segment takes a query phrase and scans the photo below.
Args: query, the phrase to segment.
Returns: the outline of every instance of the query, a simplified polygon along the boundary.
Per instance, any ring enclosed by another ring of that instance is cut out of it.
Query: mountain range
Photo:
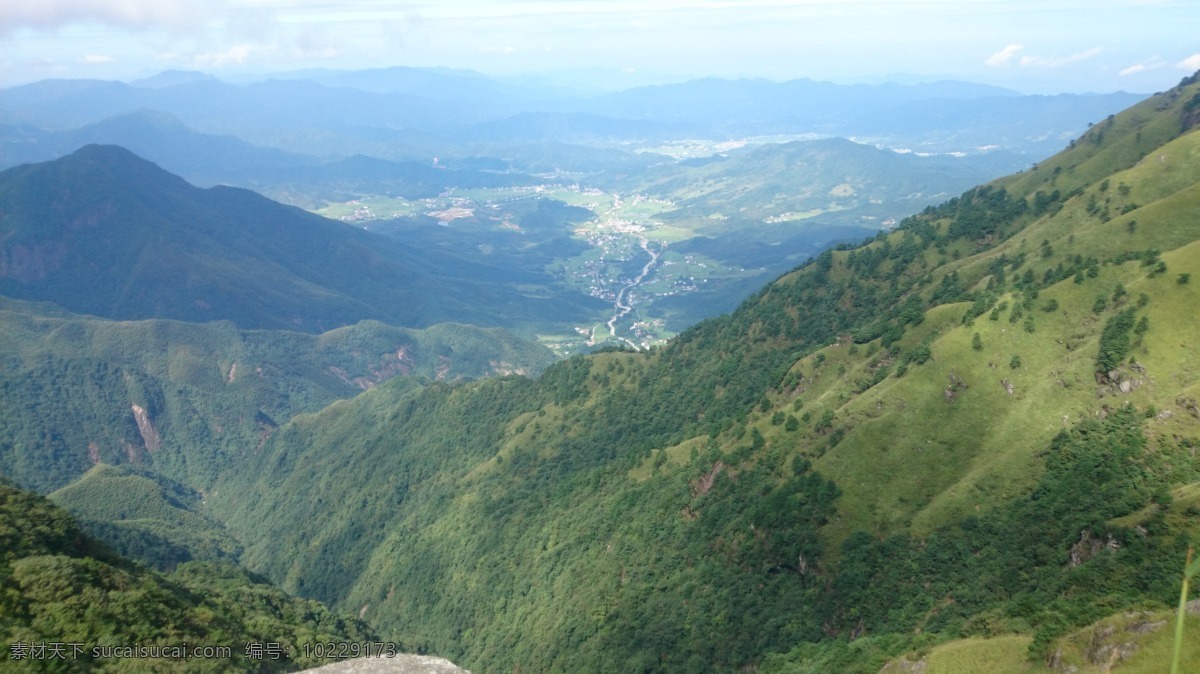
[[[63,131],[142,110],[165,111],[204,133],[234,134],[256,144],[307,154],[368,154],[386,159],[455,154],[454,145],[467,141],[487,144],[553,140],[581,144],[812,133],[875,137],[894,146],[927,147],[931,151],[973,151],[981,145],[998,145],[1021,154],[1049,152],[1090,123],[1141,99],[1135,94],[1028,96],[1000,88],[950,81],[919,84],[844,85],[808,80],[787,81],[703,79],[592,96],[489,79],[477,73],[399,68],[370,71],[292,73],[239,85],[196,74],[178,72],[130,83],[83,80],[48,80],[0,91],[0,109],[8,121]],[[933,128],[922,120],[937,120]]]
[[[449,657],[475,671],[1041,672],[1163,671],[1172,645],[1169,623],[1188,549],[1200,539],[1200,362],[1190,341],[1200,324],[1200,86],[1200,75],[1094,123],[1059,153],[816,255],[754,292],[731,313],[701,321],[654,349],[609,348],[552,363],[547,351],[500,331],[432,323],[449,319],[498,326],[519,310],[531,325],[570,315],[555,298],[531,292],[535,273],[482,264],[283,206],[238,187],[197,188],[121,148],[99,146],[0,173],[0,340],[0,473],[58,502],[0,485],[0,656],[18,642],[55,640],[57,625],[94,643],[277,639],[295,652],[311,640],[381,640]],[[647,171],[639,178],[680,213],[711,198],[768,226],[774,198],[862,199],[868,209],[887,190],[918,190],[902,179],[846,180],[836,151],[876,151],[825,140],[748,149]],[[647,90],[598,99],[639,119],[716,128],[743,115],[730,91],[781,97],[820,90],[807,83],[698,83],[681,91]],[[57,106],[123,88],[57,83],[6,94],[4,104]],[[781,167],[828,158],[827,178],[777,186]],[[783,97],[742,130],[778,128],[789,116]],[[126,89],[227,86],[180,75]],[[1200,623],[1184,623],[1184,662],[1200,662]],[[761,171],[745,184],[717,184],[729,164]],[[549,205],[545,218],[570,222],[572,206]],[[470,117],[469,102],[446,112],[448,126]],[[729,105],[693,113],[715,90]],[[736,235],[713,218],[712,242]],[[760,241],[792,246],[767,230]]]

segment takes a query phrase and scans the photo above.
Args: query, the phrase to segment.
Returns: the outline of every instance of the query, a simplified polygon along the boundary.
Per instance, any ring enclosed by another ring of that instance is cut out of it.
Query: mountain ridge
[[[1179,571],[1189,546],[1200,540],[1200,357],[1185,336],[1200,333],[1200,150],[1199,75],[1094,125],[1060,153],[1021,173],[977,186],[860,243],[829,249],[754,293],[731,314],[694,325],[663,346],[638,352],[614,349],[557,362],[536,379],[506,375],[463,384],[393,377],[352,398],[300,408],[288,380],[276,391],[249,390],[235,413],[176,384],[193,381],[241,384],[227,355],[193,354],[177,339],[165,380],[81,350],[72,357],[53,350],[114,328],[68,318],[27,320],[28,344],[3,362],[37,371],[0,380],[0,391],[37,409],[4,404],[6,429],[51,412],[112,434],[104,451],[119,452],[131,438],[187,488],[204,491],[205,510],[244,546],[240,560],[285,588],[372,621],[386,638],[448,655],[474,669],[561,671],[878,671],[940,663],[951,651],[1020,673],[1134,659],[1117,634],[1146,634],[1179,594]],[[87,437],[57,438],[36,426],[18,441],[43,463],[82,457]],[[371,370],[385,340],[370,323],[311,340],[345,340],[354,366]],[[196,449],[225,430],[212,420],[240,417],[245,424],[228,454],[206,458]],[[231,325],[158,321],[155,332],[235,331]],[[1160,633],[1137,641],[1147,662],[1165,653]],[[256,418],[275,394],[288,418]],[[163,423],[174,415],[182,430],[168,453]],[[273,332],[268,345],[292,356],[294,343]]]
[[[526,296],[516,288],[530,271],[492,268],[438,251],[411,249],[399,242],[273,202],[250,191],[222,186],[201,190],[124,150],[111,146],[88,146],[63,159],[0,172],[0,205],[4,210],[4,246],[0,264],[0,292],[19,299],[55,301],[76,312],[128,319],[159,317],[199,321],[229,319],[245,327],[322,331],[367,318],[416,327],[447,321],[512,326],[521,321],[570,321],[588,300],[580,297],[574,306]]]
[[[296,520],[331,538],[299,559],[280,556],[270,535],[246,542],[246,562],[287,586],[363,612],[385,631],[434,647],[466,665],[552,669],[722,670],[750,666],[778,672],[836,659],[845,671],[873,672],[905,651],[965,636],[1025,634],[1028,657],[1046,662],[1060,638],[1124,607],[1169,605],[1178,595],[1176,568],[1196,531],[1186,518],[1200,473],[1194,454],[1200,438],[1191,408],[1200,384],[1200,364],[1177,336],[1197,332],[1195,275],[1200,273],[1200,197],[1193,168],[1200,137],[1183,123],[1200,84],[1189,78],[1178,87],[1096,125],[1062,153],[1023,173],[977,187],[861,244],[831,250],[760,290],[729,316],[701,322],[653,353],[613,352],[559,362],[534,383],[496,382],[391,396],[385,388],[285,429],[259,456],[256,470],[222,479],[210,503],[233,530],[277,531],[291,550]],[[320,508],[274,499],[319,482]],[[349,428],[366,429],[349,456],[335,452]],[[357,466],[370,457],[387,457],[370,475]],[[484,406],[464,429],[460,410]],[[359,486],[351,496],[337,490],[343,479]],[[352,573],[333,574],[336,554]],[[345,543],[364,526],[372,536]],[[362,504],[361,492],[387,494]],[[470,449],[448,454],[442,443]],[[1098,365],[1107,353],[1117,368]]]
[[[634,88],[592,97],[575,96],[558,89],[541,96],[498,80],[424,71],[413,72],[416,78],[399,87],[384,73],[364,71],[301,79],[265,79],[241,85],[185,78],[167,87],[149,87],[99,81],[43,81],[0,91],[0,104],[13,120],[64,129],[144,108],[163,110],[207,133],[234,133],[256,144],[316,155],[382,151],[386,148],[429,148],[428,137],[411,144],[413,132],[441,137],[438,153],[448,154],[451,143],[476,139],[480,128],[508,129],[525,135],[538,128],[529,115],[551,134],[562,134],[575,124],[584,132],[573,140],[595,141],[599,130],[610,140],[693,137],[720,138],[822,132],[859,136],[869,133],[905,147],[937,142],[943,150],[968,151],[974,148],[944,134],[912,133],[891,110],[923,100],[922,115],[932,111],[964,138],[972,125],[972,116],[988,112],[977,105],[947,119],[957,104],[938,112],[934,99],[967,101],[993,95],[1022,109],[1022,101],[1037,105],[1037,99],[984,85],[956,82],[909,84],[848,85],[806,80],[787,81],[709,79]],[[1000,124],[1001,136],[986,144],[1006,143],[1012,151],[1043,153],[1058,145],[1029,141],[1028,135],[1051,134],[1056,138],[1079,133],[1089,121],[1127,106],[1143,96],[1120,93],[1065,97],[1071,103],[1048,121],[1044,113],[1032,114],[1033,124],[1018,135]],[[642,121],[621,133],[621,121]],[[646,122],[666,124],[675,128],[658,128]],[[854,123],[861,118],[871,122],[863,127]]]
[[[98,463],[131,465],[153,470],[199,491],[207,490],[218,471],[260,446],[278,427],[300,413],[313,412],[397,377],[407,386],[420,387],[432,382],[521,373],[535,375],[556,359],[549,350],[501,330],[446,324],[417,331],[369,321],[317,335],[285,331],[239,330],[230,322],[192,324],[162,319],[126,322],[73,315],[50,307],[0,298],[0,342],[6,355],[0,367],[0,419],[7,431],[0,443],[0,471],[24,487],[50,492],[75,480]]]

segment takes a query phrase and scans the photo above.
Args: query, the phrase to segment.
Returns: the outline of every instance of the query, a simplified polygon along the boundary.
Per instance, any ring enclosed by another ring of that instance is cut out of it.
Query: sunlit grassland
[[[1098,674],[1115,671],[1125,674],[1158,674],[1169,671],[1173,637],[1174,611],[1133,611],[1112,616],[1060,639],[1056,645],[1062,656],[1060,660],[1064,669],[1072,668],[1080,674]],[[1186,619],[1181,662],[1185,664],[1183,672],[1193,671],[1190,666],[1200,662],[1200,616],[1190,615]],[[1120,649],[1122,655],[1114,655],[1115,649]]]
[[[559,357],[564,358],[581,352],[586,348],[586,344],[589,340],[588,336],[574,333],[570,334],[538,334],[535,341],[548,348]],[[589,326],[578,326],[587,328],[590,335],[593,331],[598,335],[606,328],[601,321],[597,321]]]
[[[663,241],[669,243],[675,243],[688,240],[697,236],[697,232],[685,223],[675,222],[668,223],[656,222],[648,226],[646,233],[647,237],[655,241]]]
[[[614,195],[596,190],[588,190],[570,189],[554,186],[541,193],[543,196],[561,201],[569,205],[586,208],[595,212],[606,211],[612,208],[614,200]]]
[[[815,458],[816,467],[841,486],[840,521],[825,532],[835,541],[857,528],[883,534],[903,528],[926,532],[964,516],[981,513],[1019,494],[1037,479],[1035,454],[1059,431],[1096,412],[1099,405],[1174,408],[1176,392],[1193,388],[1200,377],[1200,359],[1183,336],[1200,332],[1198,285],[1178,283],[1180,273],[1200,274],[1200,243],[1162,255],[1169,271],[1157,274],[1137,260],[1118,265],[1101,264],[1098,276],[1076,284],[1071,277],[1042,290],[1036,299],[1025,303],[1022,293],[1008,293],[995,300],[1008,306],[990,321],[991,310],[964,325],[961,320],[967,304],[944,305],[928,312],[922,325],[910,327],[899,344],[905,352],[925,342],[933,355],[925,365],[911,364],[902,378],[894,375],[858,394],[853,382],[871,379],[872,365],[887,356],[878,344],[832,345],[798,362],[796,371],[805,373],[804,392],[795,397],[789,393],[773,398],[771,410],[751,417],[766,439]],[[1155,299],[1137,311],[1148,318],[1150,329],[1130,354],[1148,369],[1140,384],[1126,394],[1096,383],[1094,370],[1100,330],[1115,312],[1136,304],[1143,291]],[[1062,253],[1042,261],[1037,246],[1023,246],[1037,275],[1073,252],[1064,236]],[[1174,416],[1148,421],[1152,433],[1181,433],[1192,417],[1181,418],[1177,409]],[[791,434],[766,421],[778,411],[797,416],[809,414],[809,423]],[[1092,308],[1097,296],[1111,297],[1118,285],[1126,288],[1126,295],[1096,314]],[[832,428],[818,434],[810,426],[828,410],[836,413]],[[829,436],[841,429],[845,437],[829,452]],[[1009,319],[1019,306],[1023,317],[1012,323]],[[980,334],[981,349],[972,348],[973,335]],[[953,386],[952,376],[967,384],[966,389]],[[1165,243],[1181,234],[1170,232]]]
[[[1180,274],[1200,274],[1200,245],[1171,250],[1200,234],[1200,190],[1159,178],[1156,172],[1193,169],[1198,133],[1171,144],[1131,171],[1130,182],[1139,185],[1125,196],[1139,209],[1105,222],[1087,213],[1087,202],[1098,186],[1074,198],[1055,216],[1044,218],[997,248],[986,258],[947,266],[977,279],[989,260],[1004,252],[1011,258],[1024,253],[1035,276],[1078,255],[1106,260],[1116,251],[1162,250],[1167,272],[1157,273],[1139,261],[1100,266],[1100,275],[1077,284],[1069,278],[1043,290],[1023,315],[1032,318],[1033,334],[1025,330],[1025,319],[1010,324],[1008,317],[1023,298],[1018,292],[997,299],[1010,305],[997,322],[980,315],[968,326],[944,322],[930,344],[933,356],[927,365],[910,367],[903,379],[889,378],[857,397],[844,385],[814,383],[803,396],[806,410],[837,410],[835,426],[847,429],[838,447],[816,461],[818,467],[842,486],[841,523],[830,530],[834,538],[859,526],[882,533],[904,527],[926,532],[964,515],[980,512],[1013,496],[1032,483],[1033,452],[1057,432],[1104,404],[1173,409],[1177,392],[1195,388],[1200,362],[1185,336],[1199,333],[1197,286],[1179,283]],[[1093,371],[1100,330],[1118,308],[1112,303],[1098,314],[1091,310],[1096,297],[1111,297],[1118,284],[1128,289],[1118,306],[1132,306],[1143,291],[1156,299],[1137,313],[1148,318],[1151,329],[1129,354],[1148,369],[1140,385],[1125,394],[1097,385]],[[843,361],[835,354],[845,346],[827,349],[826,373],[832,367],[846,368],[849,381],[862,370],[862,358]],[[1184,431],[1179,409],[1171,417],[1149,421],[1151,431],[1166,435]],[[932,311],[923,325],[907,334],[901,344],[909,348],[928,334]],[[971,386],[945,400],[951,372]],[[823,453],[822,437],[797,440],[803,452]],[[1040,241],[1050,240],[1053,252],[1046,258],[1040,254]],[[1116,197],[1120,176],[1114,176],[1105,192]],[[978,332],[984,348],[973,351],[970,340]],[[1059,305],[1053,312],[1041,310],[1051,299]],[[1012,396],[1005,391],[1002,380],[1013,386]],[[1019,367],[1010,367],[1014,355],[1022,361]],[[909,401],[923,401],[916,410]]]
[[[623,199],[619,207],[613,208],[610,212],[611,216],[634,221],[650,220],[672,207],[668,204],[661,201],[628,197]]]
[[[973,638],[949,642],[934,648],[928,653],[925,674],[959,674],[969,672],[987,672],[991,674],[1025,674],[1034,670],[1026,658],[1027,651],[1031,638],[1019,634],[985,639]]]
[[[401,198],[396,198],[379,195],[374,195],[346,202],[329,204],[322,208],[315,210],[317,214],[333,219],[384,219],[398,217],[405,217],[421,213],[422,209],[421,205]]]
[[[880,674],[899,674],[903,672],[922,671],[926,674],[958,674],[980,672],[991,674],[1045,674],[1068,671],[1084,674],[1104,674],[1110,672],[1137,674],[1161,674],[1169,670],[1173,637],[1171,626],[1175,620],[1173,611],[1158,609],[1128,611],[1110,616],[1058,638],[1048,650],[1055,655],[1057,666],[1053,668],[1043,661],[1029,658],[1030,635],[1006,634],[988,637],[970,637],[949,641],[895,658],[880,670]],[[1182,656],[1185,672],[1189,663],[1200,662],[1200,616],[1191,613],[1186,620]]]
[[[1098,674],[1116,671],[1125,674],[1159,674],[1168,671],[1172,641],[1172,611],[1134,611],[1110,617],[1060,638],[1051,650],[1059,653],[1059,668],[1052,669],[1044,663],[1029,660],[1028,652],[1031,636],[1009,635],[986,638],[975,637],[950,641],[932,648],[923,654],[910,654],[904,658],[910,663],[924,661],[926,674],[960,674],[968,672],[987,672],[991,674],[1037,674],[1058,671],[1072,671],[1078,674]],[[1192,615],[1187,622],[1182,661],[1186,663],[1200,662],[1200,617]],[[897,674],[904,670],[898,660],[881,670],[885,674]]]
[[[665,470],[688,465],[692,452],[699,452],[703,450],[707,439],[702,437],[689,439],[679,444],[661,449],[656,449],[637,466],[629,470],[628,475],[630,479],[641,481],[648,479],[653,475],[656,464],[662,463],[660,470]],[[665,459],[659,459],[660,455],[665,455]]]

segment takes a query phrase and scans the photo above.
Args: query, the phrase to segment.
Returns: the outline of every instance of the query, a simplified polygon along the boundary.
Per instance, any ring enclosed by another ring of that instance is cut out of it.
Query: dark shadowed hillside
[[[488,326],[570,322],[587,305],[583,297],[574,304],[524,294],[515,286],[538,278],[537,273],[467,262],[447,253],[411,249],[397,242],[273,202],[251,192],[224,186],[201,190],[118,147],[90,146],[55,162],[14,168],[0,174],[0,237],[0,293],[19,299],[54,302],[73,311],[118,319],[169,318],[192,321],[230,320],[244,328],[284,328],[310,332],[328,330],[369,318],[417,328],[449,320]]]

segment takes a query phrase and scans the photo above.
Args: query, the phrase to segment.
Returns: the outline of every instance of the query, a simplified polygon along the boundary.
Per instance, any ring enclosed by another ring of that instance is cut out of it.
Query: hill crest
[[[230,320],[245,328],[278,328],[317,332],[368,319],[417,328],[449,320],[488,326],[512,326],[525,321],[551,320],[570,321],[583,304],[551,307],[548,301],[524,296],[516,287],[524,273],[465,261],[447,252],[411,249],[402,243],[277,203],[244,189],[221,186],[200,189],[120,147],[91,145],[55,161],[18,167],[0,173],[0,237],[0,293],[23,300],[55,302],[73,311],[119,319],[169,318],[193,321]]]

